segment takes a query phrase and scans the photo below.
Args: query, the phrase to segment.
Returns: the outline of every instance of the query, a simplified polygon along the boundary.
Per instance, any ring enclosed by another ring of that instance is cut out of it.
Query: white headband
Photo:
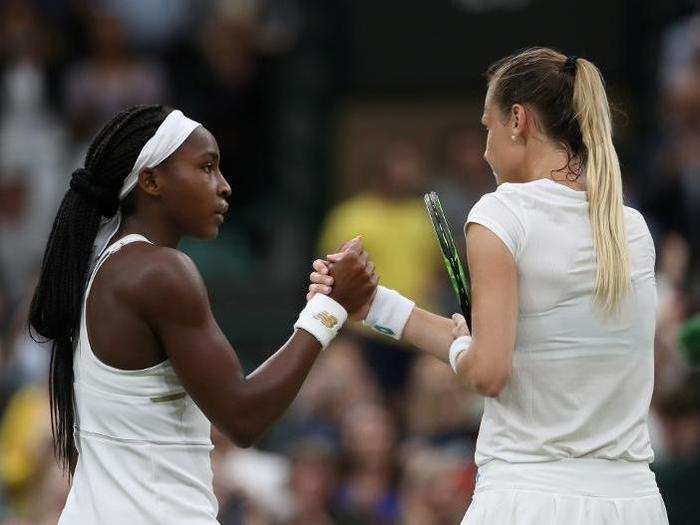
[[[141,150],[130,173],[125,179],[119,194],[119,200],[123,200],[137,184],[139,173],[145,168],[155,167],[169,157],[189,136],[200,124],[188,118],[180,110],[172,110],[158,128],[155,133],[145,144]]]

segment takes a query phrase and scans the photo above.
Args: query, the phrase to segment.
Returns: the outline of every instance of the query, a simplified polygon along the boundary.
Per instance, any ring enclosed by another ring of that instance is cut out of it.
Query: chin
[[[205,234],[203,237],[204,240],[211,240],[215,239],[219,236],[220,228],[216,226]]]
[[[218,237],[220,228],[217,226],[210,227],[212,226],[195,231],[192,231],[189,236],[199,240],[207,241],[208,240],[212,240]]]

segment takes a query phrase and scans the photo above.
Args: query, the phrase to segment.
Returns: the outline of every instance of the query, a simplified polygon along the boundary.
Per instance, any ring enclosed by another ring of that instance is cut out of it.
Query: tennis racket
[[[471,306],[469,273],[465,271],[455,245],[449,224],[445,216],[437,192],[431,192],[424,195],[425,206],[432,222],[451,284],[469,328],[471,329]]]

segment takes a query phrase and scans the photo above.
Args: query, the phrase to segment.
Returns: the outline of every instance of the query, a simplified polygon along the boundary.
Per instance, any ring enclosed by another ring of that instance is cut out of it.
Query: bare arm
[[[458,363],[458,375],[463,384],[486,396],[497,396],[505,385],[511,372],[518,310],[518,282],[517,267],[513,257],[501,240],[493,232],[478,224],[470,224],[467,230],[468,260],[472,285],[472,324],[474,332],[470,351],[462,355]],[[411,314],[402,334],[402,340],[448,363],[449,348],[454,339],[455,322],[416,307]],[[318,260],[313,263],[315,271],[312,275],[309,296],[315,293],[329,293],[334,283],[332,278],[328,276],[323,261]],[[461,329],[467,334],[466,323]]]
[[[472,285],[472,344],[469,351],[462,354],[457,364],[458,375],[463,384],[470,386],[483,395],[493,397],[499,395],[511,374],[512,366],[512,356],[515,344],[518,309],[518,280],[517,267],[513,257],[501,240],[492,232],[480,224],[471,223],[467,229],[468,262]]]
[[[458,377],[463,384],[485,396],[494,397],[500,394],[510,376],[516,331],[518,306],[518,286],[517,267],[513,257],[501,240],[491,231],[479,224],[469,224],[467,231],[468,261],[472,286],[472,343],[469,351],[462,354],[457,364]],[[403,340],[447,362],[455,325],[453,321],[416,308],[412,314],[404,330]],[[464,334],[468,334],[465,323],[461,327]]]
[[[239,445],[248,446],[257,440],[284,412],[294,399],[320,351],[321,347],[316,338],[302,330],[297,330],[281,348],[246,378],[237,356],[213,317],[204,283],[192,261],[186,256],[174,250],[161,249],[154,264],[156,271],[152,272],[137,305],[163,347],[185,388],[209,419]],[[337,272],[344,272],[344,283],[357,289],[355,302],[365,303],[371,295],[371,288],[362,263],[356,255],[352,260],[337,264]]]
[[[450,347],[454,339],[452,332],[455,325],[453,321],[449,319],[419,308],[415,307],[412,312],[404,329],[402,336],[402,340],[434,356],[444,362],[449,363],[448,355]]]

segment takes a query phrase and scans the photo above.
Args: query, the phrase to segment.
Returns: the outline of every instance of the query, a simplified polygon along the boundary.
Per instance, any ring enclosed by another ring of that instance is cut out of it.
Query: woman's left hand
[[[452,330],[453,339],[463,336],[469,336],[470,334],[466,321],[463,315],[456,313],[452,315],[452,320],[454,324],[453,331]]]

